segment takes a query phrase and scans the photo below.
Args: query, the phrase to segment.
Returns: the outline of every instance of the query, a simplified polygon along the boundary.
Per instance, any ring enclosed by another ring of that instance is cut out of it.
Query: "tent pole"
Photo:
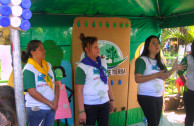
[[[11,28],[10,31],[11,37],[12,53],[13,70],[14,80],[15,99],[16,106],[17,122],[18,126],[26,126],[26,120],[25,111],[24,102],[23,85],[22,73],[21,60],[20,43],[20,38],[19,31]]]
[[[157,4],[158,12],[159,17],[161,17],[160,10],[160,8],[158,0],[156,0]]]

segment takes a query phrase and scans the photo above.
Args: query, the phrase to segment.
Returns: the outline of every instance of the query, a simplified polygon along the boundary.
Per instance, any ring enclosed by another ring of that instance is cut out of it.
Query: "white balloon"
[[[11,7],[12,13],[12,15],[15,16],[21,16],[22,14],[22,8],[19,6],[13,6]]]
[[[10,18],[10,25],[13,27],[19,27],[21,23],[21,19],[18,17],[13,17],[15,16],[11,17]]]
[[[21,0],[11,0],[10,4],[11,3],[13,5],[19,5],[21,2]]]

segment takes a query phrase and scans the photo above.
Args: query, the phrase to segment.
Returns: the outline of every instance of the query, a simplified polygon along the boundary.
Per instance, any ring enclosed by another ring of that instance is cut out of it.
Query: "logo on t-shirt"
[[[39,73],[38,78],[37,76],[37,80],[42,82],[46,82],[45,79],[46,75]],[[54,78],[50,75],[49,75],[51,79]]]
[[[122,75],[126,74],[126,69],[124,68],[120,68],[114,69],[118,66],[124,62],[128,57],[129,56],[124,57],[120,48],[115,44],[114,43],[107,40],[99,40],[98,42],[100,50],[99,55],[102,58],[100,59],[104,59],[106,60],[109,74],[109,76],[114,75]],[[85,57],[85,53],[83,52],[81,56],[80,61]]]
[[[100,75],[100,71],[98,69],[94,68],[93,71],[94,74],[96,74]],[[107,70],[102,66],[102,68],[105,73],[106,74],[107,74]]]
[[[157,64],[156,65],[152,65],[152,70],[155,70],[160,71],[160,69]]]

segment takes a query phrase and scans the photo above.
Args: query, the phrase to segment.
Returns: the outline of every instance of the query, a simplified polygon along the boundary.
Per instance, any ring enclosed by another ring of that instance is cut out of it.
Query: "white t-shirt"
[[[103,104],[109,101],[108,90],[109,89],[108,84],[105,84],[100,78],[100,73],[98,69],[94,67],[90,66],[80,62],[77,67],[76,69],[80,69],[75,71],[77,72],[76,75],[77,75],[76,79],[76,83],[79,84],[84,83],[82,82],[80,83],[79,79],[83,79],[78,77],[79,76],[83,76],[85,81],[83,91],[83,98],[84,104],[90,105],[94,105]],[[107,75],[107,66],[106,61],[101,59],[103,69],[106,75]],[[85,74],[84,76],[79,74],[81,74],[81,73]]]
[[[142,83],[138,83],[138,94],[141,95],[152,96],[157,97],[161,97],[163,93],[164,89],[164,84],[162,79],[155,78],[155,79],[145,82]],[[146,68],[143,74],[144,76],[153,74],[158,72],[161,71],[157,64],[157,63],[156,59],[152,59],[145,56],[141,56],[140,58],[145,62],[146,66]],[[163,61],[162,62],[163,64]]]
[[[186,69],[187,77],[186,84],[185,84],[190,90],[194,91],[194,82],[193,84],[194,78],[194,58],[191,56],[193,55],[189,55],[185,57],[187,57],[187,71]]]
[[[26,64],[23,70],[23,74],[24,90],[26,90],[30,88],[36,88],[36,91],[40,93],[43,96],[50,101],[53,101],[55,96],[54,92],[55,88],[54,81],[55,80],[53,72],[51,68],[51,64],[49,63],[48,62],[49,67],[49,71],[48,73],[52,80],[53,88],[53,89],[48,85],[44,79],[45,75],[41,73],[37,70],[35,69],[33,65],[29,64]],[[25,94],[26,106],[27,107],[32,107],[37,106],[41,109],[48,110],[52,109],[47,105],[34,99],[34,98],[30,96],[28,92]]]

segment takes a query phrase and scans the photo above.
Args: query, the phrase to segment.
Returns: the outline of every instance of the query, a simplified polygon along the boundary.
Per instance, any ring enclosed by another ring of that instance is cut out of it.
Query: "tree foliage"
[[[189,44],[189,43],[194,41],[194,26],[187,26],[183,28],[187,31],[185,32],[183,32],[179,29],[181,28],[166,28],[162,30],[161,39],[162,37],[161,41],[164,42],[168,41],[168,39],[174,38],[178,38],[183,40],[185,45]]]
[[[106,48],[107,56],[107,60],[112,59],[112,63],[114,63],[114,59],[119,57],[117,53],[117,50],[112,46],[111,48],[107,49]]]

